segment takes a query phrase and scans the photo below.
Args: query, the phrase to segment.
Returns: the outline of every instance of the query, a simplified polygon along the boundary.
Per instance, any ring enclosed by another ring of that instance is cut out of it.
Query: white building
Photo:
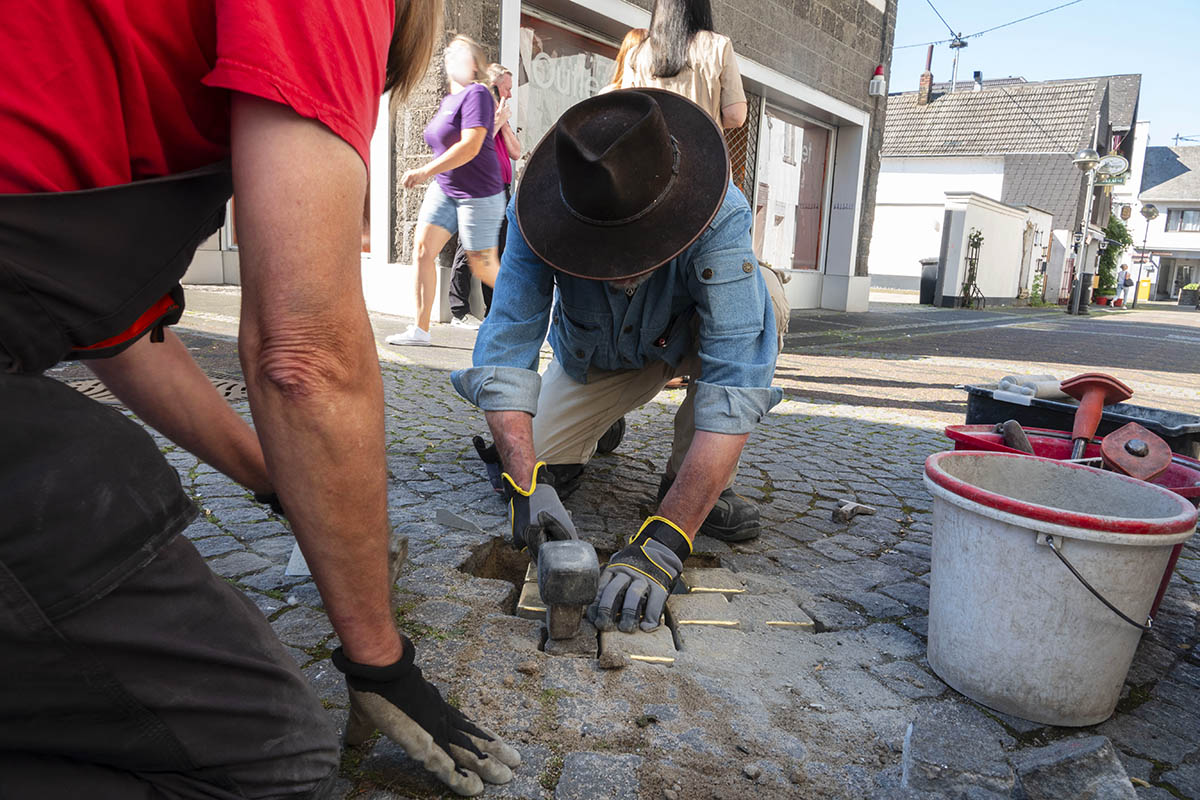
[[[1151,274],[1150,299],[1163,300],[1175,299],[1182,286],[1200,281],[1200,146],[1182,147],[1146,147],[1144,168],[1140,183],[1141,190],[1130,218],[1130,231],[1134,239],[1130,260],[1135,278],[1141,266],[1143,279]],[[1148,224],[1139,212],[1142,205],[1152,203],[1160,214]]]
[[[993,222],[1000,236],[1021,236],[1017,244],[985,236],[983,259],[1012,275],[995,276],[988,302],[1009,302],[1030,290],[1037,272],[1044,272],[1043,285],[1046,300],[1064,300],[1070,289],[1072,237],[1081,227],[1087,183],[1072,161],[1074,149],[1094,145],[1101,151],[1132,149],[1126,138],[1135,123],[1141,76],[1131,75],[1038,82],[1016,78],[960,83],[955,89],[932,83],[932,75],[925,73],[920,90],[889,96],[869,263],[872,286],[883,288],[918,289],[922,260],[939,258],[941,304],[953,304],[960,284],[950,279],[962,265],[944,261],[960,257],[968,230],[946,229],[953,213],[966,210],[964,196],[973,195],[971,216],[987,213],[998,215]],[[1109,206],[1102,188],[1096,188],[1084,270],[1092,273]],[[1001,248],[1014,257],[999,265],[987,248]],[[1024,220],[1015,229],[1009,221],[1024,213]]]

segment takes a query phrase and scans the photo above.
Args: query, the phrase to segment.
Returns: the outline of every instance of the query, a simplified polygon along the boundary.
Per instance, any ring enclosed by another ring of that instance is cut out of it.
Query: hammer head
[[[597,592],[600,568],[595,550],[591,544],[574,539],[545,542],[538,552],[538,586],[541,597],[547,608],[547,625],[550,639],[567,639],[577,635],[584,608],[594,600]]]
[[[568,605],[589,604],[594,600],[598,586],[599,572],[598,558],[594,547],[589,543],[574,539],[547,541],[540,549],[538,555],[538,585],[541,598],[547,605],[556,604]]]

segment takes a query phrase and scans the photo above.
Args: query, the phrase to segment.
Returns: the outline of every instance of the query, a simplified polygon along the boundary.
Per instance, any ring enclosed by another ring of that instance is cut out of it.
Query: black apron
[[[144,333],[179,321],[183,310],[183,294],[178,284],[199,245],[223,225],[225,204],[233,191],[230,164],[226,161],[181,174],[98,189],[67,192],[0,195],[0,370],[12,373],[39,373],[64,359],[109,357],[129,346]],[[130,331],[131,326],[168,293],[174,300],[156,317]]]

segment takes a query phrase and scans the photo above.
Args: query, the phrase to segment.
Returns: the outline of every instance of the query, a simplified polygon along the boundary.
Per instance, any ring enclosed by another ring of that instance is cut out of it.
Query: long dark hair
[[[657,77],[674,77],[687,66],[687,52],[692,39],[698,31],[713,30],[712,12],[710,0],[656,0],[646,42],[651,48],[651,74]]]

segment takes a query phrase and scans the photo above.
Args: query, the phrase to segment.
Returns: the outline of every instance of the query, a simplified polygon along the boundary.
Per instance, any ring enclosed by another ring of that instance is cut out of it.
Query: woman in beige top
[[[620,88],[648,87],[668,90],[684,96],[701,106],[724,128],[738,128],[746,121],[747,105],[735,54],[729,38],[714,32],[710,0],[656,0],[647,39],[626,56]]]

